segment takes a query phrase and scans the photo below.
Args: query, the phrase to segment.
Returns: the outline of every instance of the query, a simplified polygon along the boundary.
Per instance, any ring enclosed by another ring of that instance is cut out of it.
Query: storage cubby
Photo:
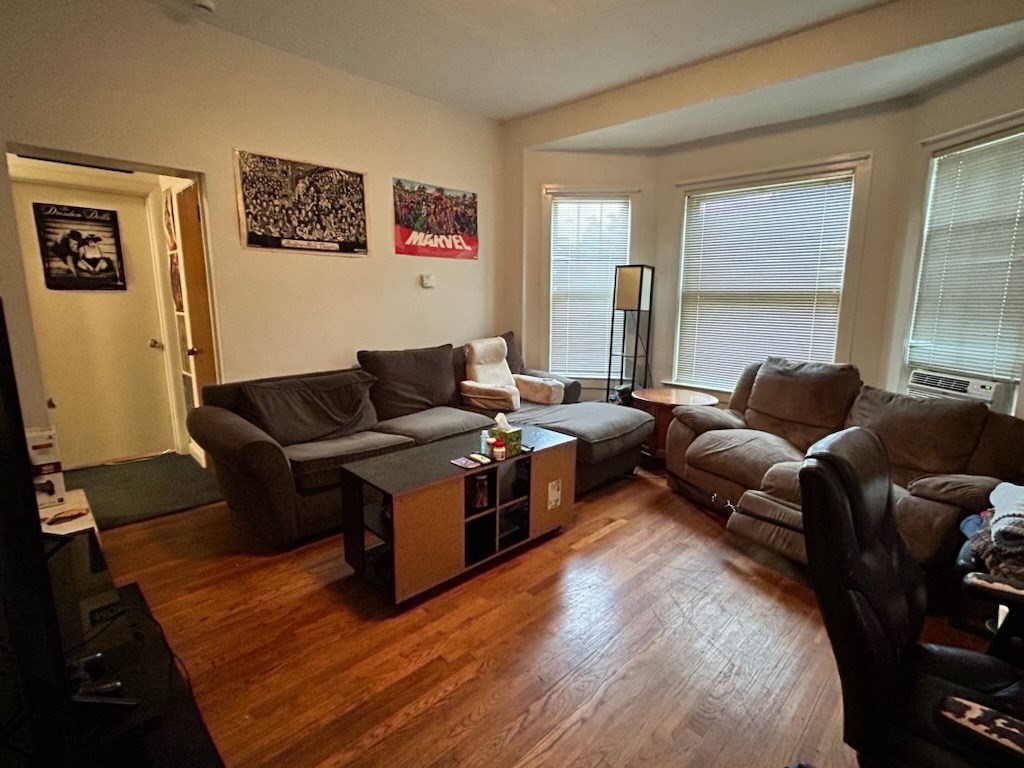
[[[465,524],[465,562],[466,568],[496,554],[497,548],[496,512],[493,511],[468,520]]]
[[[464,510],[466,519],[496,508],[497,478],[497,467],[466,475],[464,479],[464,489],[465,501]]]
[[[529,499],[513,502],[498,509],[498,550],[501,551],[527,540],[529,536]]]
[[[497,467],[498,489],[498,505],[504,505],[510,502],[529,498],[530,488],[531,458],[528,454],[499,463]]]

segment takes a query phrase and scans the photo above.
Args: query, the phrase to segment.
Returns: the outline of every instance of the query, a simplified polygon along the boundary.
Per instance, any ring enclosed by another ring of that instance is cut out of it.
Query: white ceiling
[[[876,0],[286,0],[214,0],[216,12],[191,11],[194,18],[285,51],[482,116],[504,119],[536,112],[781,35],[880,3]],[[178,12],[193,5],[192,0],[150,0]]]
[[[545,145],[542,149],[582,151],[646,150],[662,148],[695,140],[837,112],[915,94],[984,63],[1021,51],[1024,44],[1024,22],[1017,22],[799,79],[779,83],[732,97],[708,101],[656,116],[566,138]]]

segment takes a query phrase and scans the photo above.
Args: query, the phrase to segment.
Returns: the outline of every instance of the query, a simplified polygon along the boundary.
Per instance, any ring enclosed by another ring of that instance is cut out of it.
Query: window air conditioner
[[[1014,389],[1013,383],[981,379],[934,371],[915,369],[911,373],[906,390],[907,394],[922,397],[945,397],[963,400],[976,400],[984,402],[994,411],[1001,413],[1011,413]]]

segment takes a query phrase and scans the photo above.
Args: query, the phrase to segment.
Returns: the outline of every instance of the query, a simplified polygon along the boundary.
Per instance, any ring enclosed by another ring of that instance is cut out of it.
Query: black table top
[[[451,459],[466,456],[480,450],[480,430],[383,455],[344,464],[343,469],[388,494],[399,495],[452,477],[461,476],[479,470],[466,470],[451,463]],[[524,447],[531,446],[534,452],[574,441],[575,437],[534,426],[523,426],[522,442]],[[520,457],[513,457],[505,461],[514,461]],[[489,467],[503,462],[493,462]]]

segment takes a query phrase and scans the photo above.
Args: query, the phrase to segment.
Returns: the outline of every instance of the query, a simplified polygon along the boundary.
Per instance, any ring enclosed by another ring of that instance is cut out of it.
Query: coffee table
[[[650,456],[664,461],[668,427],[673,419],[672,410],[679,405],[697,405],[714,406],[719,402],[717,397],[709,394],[681,388],[666,387],[641,389],[632,393],[633,404],[638,408],[651,414],[655,419],[655,428],[652,437],[652,444],[646,447]]]
[[[382,586],[397,605],[563,526],[572,519],[575,490],[576,438],[537,427],[523,426],[523,445],[533,447],[520,455],[469,470],[450,464],[450,460],[479,450],[479,431],[346,464],[343,468],[342,497],[345,560],[357,573]]]

